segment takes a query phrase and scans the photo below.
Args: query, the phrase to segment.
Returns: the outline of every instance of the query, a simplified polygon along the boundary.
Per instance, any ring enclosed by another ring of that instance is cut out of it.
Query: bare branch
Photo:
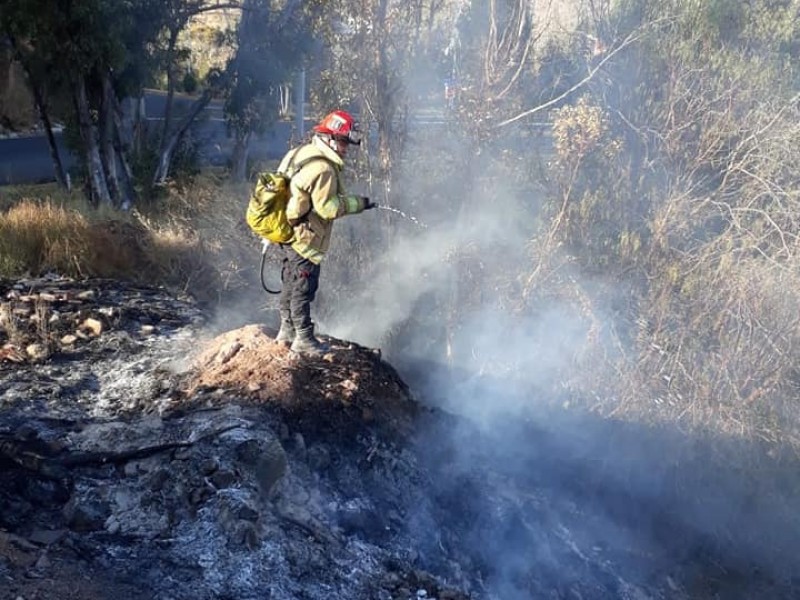
[[[537,113],[545,110],[557,104],[570,95],[590,82],[601,69],[608,62],[617,54],[630,45],[634,43],[643,37],[645,33],[642,27],[631,33],[622,43],[612,50],[594,67],[589,72],[583,79],[558,96],[544,103],[499,123],[498,127],[506,126]],[[659,19],[648,24],[646,27],[652,26],[668,19]]]

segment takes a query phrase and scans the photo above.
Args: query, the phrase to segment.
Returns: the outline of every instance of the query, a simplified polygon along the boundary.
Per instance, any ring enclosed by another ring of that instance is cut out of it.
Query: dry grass
[[[203,303],[214,303],[225,293],[244,285],[243,271],[255,264],[258,245],[243,223],[242,213],[247,191],[243,188],[228,187],[214,175],[201,178],[190,187],[172,187],[157,206],[150,206],[146,211],[123,214],[109,210],[92,209],[70,198],[36,197],[34,188],[25,189],[29,195],[7,200],[12,194],[4,194],[6,209],[0,213],[0,276],[11,278],[53,272],[77,278],[92,277],[115,278],[165,286],[190,293]]]
[[[248,272],[254,268],[258,260],[259,242],[244,221],[244,212],[250,189],[250,184],[231,184],[224,178],[224,174],[211,171],[197,177],[190,186],[172,185],[158,210],[137,213],[137,219],[149,231],[153,241],[150,250],[165,276],[178,270],[183,271],[183,277],[187,286],[212,285],[208,277],[198,270],[202,268],[214,273],[213,289],[208,292],[216,297],[230,293],[248,285]]]
[[[67,210],[49,201],[41,203],[30,200],[25,200],[12,207],[0,216],[0,273],[8,277],[28,273],[39,273],[53,270],[72,275],[78,274],[90,251],[90,225],[86,218],[79,213]]]

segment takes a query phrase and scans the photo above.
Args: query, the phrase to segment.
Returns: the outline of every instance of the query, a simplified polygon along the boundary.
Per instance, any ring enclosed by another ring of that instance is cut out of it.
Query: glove
[[[373,209],[377,207],[377,206],[378,205],[371,201],[368,197],[364,196],[360,198],[363,204],[363,210],[368,210]]]

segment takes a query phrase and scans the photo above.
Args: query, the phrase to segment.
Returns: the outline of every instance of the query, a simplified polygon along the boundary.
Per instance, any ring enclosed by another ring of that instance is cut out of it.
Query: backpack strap
[[[320,155],[312,156],[300,161],[295,167],[294,164],[294,159],[295,155],[293,155],[289,165],[288,165],[292,172],[291,176],[293,177],[307,164],[316,160],[322,160],[326,162],[334,168],[334,170],[338,178],[338,168],[336,164],[330,159],[324,156]]]
[[[297,153],[297,149],[294,154],[293,154],[286,169],[291,171],[289,177],[290,179],[297,175],[298,172],[307,164],[317,160],[322,160],[329,164],[333,169],[337,179],[337,186],[338,188],[339,172],[337,165],[330,159],[322,155],[315,155],[302,160],[295,166],[294,161]],[[313,211],[313,205],[300,219],[300,221],[305,221],[308,219],[308,215]]]
[[[290,178],[298,170],[293,168],[294,166],[294,161],[298,153],[302,146],[298,146],[294,151],[291,156],[287,165],[287,173],[279,172],[284,175]],[[300,161],[303,162],[305,161]]]

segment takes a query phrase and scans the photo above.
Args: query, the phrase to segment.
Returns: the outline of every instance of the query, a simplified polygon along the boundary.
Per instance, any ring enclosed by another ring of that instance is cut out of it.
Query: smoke
[[[503,163],[529,151],[509,141],[504,154],[460,140],[448,120],[417,125],[405,154],[410,162],[401,195],[393,197],[396,207],[412,214],[428,227],[398,221],[390,247],[374,249],[371,267],[348,292],[346,304],[330,307],[319,321],[322,331],[372,347],[379,347],[423,400],[465,418],[464,430],[422,432],[423,444],[452,444],[433,495],[447,498],[473,517],[467,542],[490,572],[486,579],[498,598],[527,598],[535,588],[532,572],[553,583],[535,591],[542,596],[606,562],[601,576],[616,581],[618,597],[636,596],[621,579],[646,573],[663,583],[662,593],[676,595],[673,579],[713,578],[714,563],[742,576],[757,564],[769,578],[792,571],[796,546],[791,534],[798,527],[774,481],[761,480],[765,494],[754,498],[750,473],[743,479],[737,459],[749,453],[756,464],[763,456],[739,441],[685,433],[676,426],[654,427],[645,423],[624,423],[559,408],[569,397],[560,386],[584,355],[591,328],[616,329],[613,290],[622,291],[627,283],[570,270],[567,275],[590,294],[602,286],[604,299],[594,297],[591,325],[578,304],[557,297],[531,306],[521,301],[525,278],[532,268],[532,242],[541,226],[540,196],[509,178]],[[473,469],[478,446],[497,461],[487,468],[486,490],[465,499],[458,474]],[[423,540],[438,520],[434,508],[422,506],[411,518]],[[358,236],[375,212],[352,219],[334,234]],[[480,164],[480,172],[465,170],[462,165]],[[538,504],[525,500],[534,494],[542,497]],[[745,598],[748,590],[726,590]],[[765,542],[767,530],[774,544]]]
[[[320,329],[336,337],[352,340],[370,347],[381,347],[389,360],[429,399],[448,409],[479,421],[491,420],[494,414],[520,413],[532,408],[529,396],[532,389],[552,389],[583,349],[588,335],[588,322],[573,305],[562,302],[528,308],[520,300],[522,281],[533,265],[529,247],[537,228],[539,200],[528,191],[521,193],[504,183],[502,175],[487,161],[478,173],[465,174],[457,168],[450,173],[436,174],[430,179],[412,179],[419,187],[409,186],[398,200],[406,203],[399,207],[421,221],[422,227],[409,220],[395,223],[398,234],[386,250],[378,250],[369,270],[348,293],[346,305],[332,307],[320,320]],[[447,143],[449,123],[435,124],[439,145],[432,149],[427,136],[408,152],[432,164],[442,162],[436,151],[444,153],[455,163],[468,164],[468,157],[453,154],[475,151],[462,143]],[[347,223],[356,237],[366,228],[362,220],[374,217],[369,212]],[[492,401],[487,403],[476,391],[490,385]],[[486,384],[486,378],[503,377],[501,385]]]

